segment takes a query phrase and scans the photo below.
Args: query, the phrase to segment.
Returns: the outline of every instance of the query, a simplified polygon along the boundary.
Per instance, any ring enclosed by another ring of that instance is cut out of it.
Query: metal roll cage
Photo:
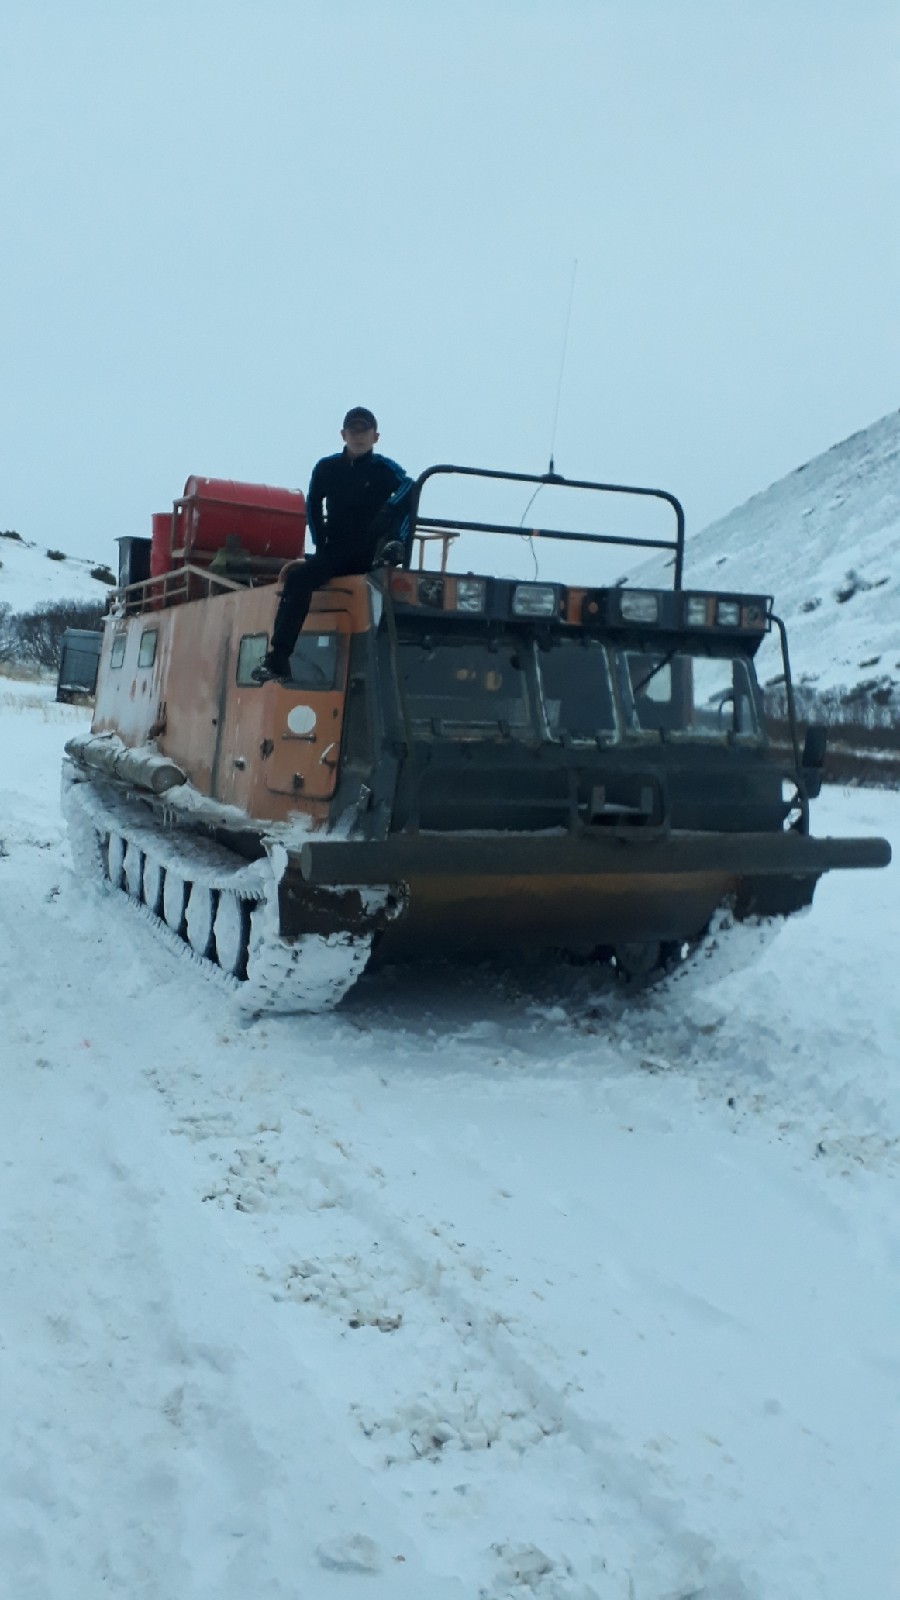
[[[464,531],[605,545],[633,546],[675,551],[673,586],[678,591],[682,588],[685,524],[683,507],[675,496],[664,490],[637,486],[568,479],[554,472],[540,475],[439,464],[426,469],[414,482],[410,502],[410,551],[414,539],[430,535],[449,537]],[[569,488],[655,499],[666,502],[675,513],[676,533],[674,539],[578,532],[551,528],[542,528],[464,520],[420,517],[419,508],[422,491],[428,480],[438,475],[453,475]],[[410,565],[408,555],[404,565]]]

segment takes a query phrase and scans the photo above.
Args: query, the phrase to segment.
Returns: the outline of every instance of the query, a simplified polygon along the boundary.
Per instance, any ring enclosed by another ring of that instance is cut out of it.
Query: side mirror
[[[816,798],[821,790],[827,743],[827,730],[823,725],[813,724],[807,728],[802,757],[801,765],[808,798]]]

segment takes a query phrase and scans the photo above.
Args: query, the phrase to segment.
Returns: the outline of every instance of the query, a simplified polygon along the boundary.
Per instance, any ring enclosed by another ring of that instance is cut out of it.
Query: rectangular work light
[[[467,577],[461,577],[456,579],[456,609],[461,612],[470,613],[477,613],[483,611],[485,607],[486,591],[486,584],[484,579]]]
[[[621,618],[625,621],[643,623],[656,623],[659,616],[659,595],[648,590],[620,590],[619,607]]]
[[[689,627],[706,627],[708,619],[708,600],[706,596],[690,595],[685,598],[684,615],[685,625]]]
[[[557,610],[557,595],[554,585],[530,584],[518,584],[513,591],[512,602],[512,612],[517,617],[550,617],[555,615]]]

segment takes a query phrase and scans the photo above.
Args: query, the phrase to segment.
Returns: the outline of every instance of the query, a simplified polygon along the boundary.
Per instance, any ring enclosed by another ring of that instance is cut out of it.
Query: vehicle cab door
[[[312,800],[328,800],[333,796],[337,781],[345,698],[350,619],[337,612],[313,615],[300,635],[291,658],[291,682],[271,685],[275,703],[269,726],[273,747],[265,763],[266,786],[271,792]]]

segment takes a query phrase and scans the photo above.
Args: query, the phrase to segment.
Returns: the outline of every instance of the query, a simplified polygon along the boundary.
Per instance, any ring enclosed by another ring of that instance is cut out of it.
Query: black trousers
[[[291,655],[299,633],[308,614],[313,592],[334,577],[363,573],[369,570],[374,554],[374,547],[371,542],[364,547],[324,550],[316,553],[290,570],[286,578],[276,613],[272,637],[272,654],[285,658]]]

